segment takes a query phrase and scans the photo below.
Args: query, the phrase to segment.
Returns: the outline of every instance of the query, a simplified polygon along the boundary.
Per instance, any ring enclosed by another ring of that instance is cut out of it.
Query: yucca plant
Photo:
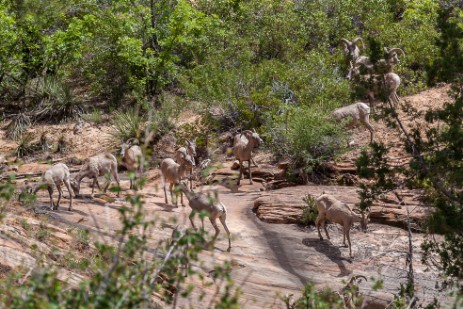
[[[82,109],[76,101],[69,86],[58,79],[53,77],[45,77],[42,83],[38,83],[36,88],[32,95],[33,99],[37,104],[33,112],[33,117],[35,121],[56,123],[75,119],[82,114]]]
[[[146,119],[145,115],[141,115],[137,109],[128,109],[130,110],[116,112],[112,120],[113,130],[112,135],[117,143],[124,142],[131,138],[135,138],[139,139],[143,136],[145,128],[146,123]]]
[[[15,141],[19,140],[22,136],[25,130],[29,128],[31,124],[31,120],[29,116],[24,113],[20,113],[15,116],[12,119],[6,128],[6,137]]]
[[[34,137],[32,133],[26,133],[21,135],[20,139],[18,141],[18,145],[15,150],[14,154],[18,157],[22,157],[33,154],[34,153],[40,150],[41,150],[41,146],[38,144],[33,142]]]

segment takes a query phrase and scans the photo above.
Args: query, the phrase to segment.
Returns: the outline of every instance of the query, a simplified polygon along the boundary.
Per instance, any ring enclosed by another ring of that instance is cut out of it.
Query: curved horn
[[[252,135],[252,131],[250,130],[245,130],[241,133],[243,134],[247,134],[251,133]]]
[[[368,281],[366,277],[362,275],[355,275],[351,277],[347,285],[351,285],[354,281],[360,279],[365,279],[363,280]]]
[[[404,51],[400,48],[391,48],[388,53],[389,56],[392,52],[396,52],[396,53],[398,52],[402,53],[402,54],[405,58],[405,54]]]
[[[362,214],[362,211],[356,208],[354,208],[353,210],[352,208],[352,212],[360,214]]]
[[[126,144],[131,145],[132,143],[135,139],[136,138],[133,137],[129,138],[126,142]]]
[[[360,41],[362,45],[363,50],[364,48],[364,43],[362,39],[363,38],[358,37],[356,38],[351,42],[355,44]]]
[[[348,40],[344,38],[341,38],[340,41],[340,43],[342,43],[347,45],[351,45],[352,43]]]

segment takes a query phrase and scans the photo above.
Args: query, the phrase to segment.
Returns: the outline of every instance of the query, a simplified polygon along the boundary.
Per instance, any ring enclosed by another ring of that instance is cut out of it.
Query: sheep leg
[[[117,193],[117,197],[121,196],[120,195],[120,182],[117,171],[118,170],[114,169],[111,171],[114,178],[116,182],[119,189]],[[132,189],[132,180],[130,180],[131,186]]]
[[[224,213],[223,215],[219,217],[219,219],[221,222],[228,236],[228,240],[229,244],[227,251],[228,252],[230,252],[231,248],[231,241],[230,232],[226,223],[226,214]]]
[[[374,129],[368,121],[361,121],[364,126],[370,131],[370,143],[374,142],[373,141],[374,135]]]
[[[168,204],[167,194],[166,189],[166,184],[164,181],[163,186],[163,187],[165,198],[165,204]]]
[[[62,189],[60,185],[57,185],[58,195],[58,201],[57,199],[56,208],[55,206],[54,210],[58,210],[60,203],[62,195]]]
[[[318,232],[318,233],[320,240],[323,240],[323,238],[320,232],[320,227],[321,221],[320,223],[321,219],[318,217],[317,217],[315,222]]]
[[[99,185],[98,181],[97,176],[95,176],[93,181],[92,188],[91,196],[93,199],[94,195],[94,192],[95,184],[97,184],[99,189],[101,190],[99,186]]]
[[[211,223],[215,230],[215,234],[209,245],[210,245],[211,249],[213,249],[213,245],[215,242],[220,232],[220,231],[217,225],[216,221],[216,217],[209,217]]]
[[[53,196],[53,190],[51,186],[47,186],[48,194],[49,192],[50,201],[51,209],[54,210],[54,206],[53,199],[52,194]]]
[[[252,178],[251,167],[251,159],[247,161],[250,163],[248,164],[249,174],[250,184],[253,184]]]
[[[190,180],[189,178],[190,182],[190,190],[194,189],[192,187],[192,181],[193,167],[191,167],[190,172]]]
[[[349,247],[349,255],[351,259],[352,257],[352,249],[350,237],[350,228],[349,228],[345,231],[345,235],[347,239]]]
[[[327,237],[327,239],[330,239],[330,237],[327,230],[326,225],[326,220],[323,220],[323,227]]]
[[[238,179],[237,183],[238,187],[240,185],[240,181],[242,177],[243,172],[242,169],[242,162],[243,161],[239,160],[240,170]]]
[[[72,195],[71,188],[69,180],[68,180],[64,182],[70,196],[70,204],[68,210],[71,211],[72,211],[72,203],[73,199]]]
[[[196,230],[196,229],[193,219],[195,215],[196,211],[194,210],[192,210],[189,216],[189,219],[193,228]]]
[[[170,183],[169,186],[170,194],[172,203],[174,201],[173,194],[173,183]],[[177,198],[175,198],[175,204],[177,207],[178,203]]]

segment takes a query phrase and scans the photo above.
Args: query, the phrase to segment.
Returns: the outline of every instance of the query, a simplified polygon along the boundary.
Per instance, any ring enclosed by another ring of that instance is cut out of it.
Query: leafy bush
[[[138,109],[129,109],[125,111],[117,111],[111,121],[114,129],[112,134],[117,142],[118,143],[124,142],[131,138],[136,138],[140,139],[144,133],[146,125],[147,120],[145,115],[140,113]]]
[[[304,207],[301,219],[301,224],[306,225],[308,225],[314,223],[318,215],[318,210],[316,206],[316,198],[308,194],[303,198],[303,200],[306,204],[306,206]]]
[[[43,78],[37,78],[36,85],[31,91],[30,95],[35,102],[35,106],[32,114],[34,121],[42,121],[54,123],[59,123],[59,122],[72,120],[80,117],[82,113],[82,109],[80,105],[75,99],[69,86],[58,79],[54,77],[47,77]]]
[[[311,108],[300,107],[289,108],[287,112],[272,119],[266,124],[267,134],[270,140],[270,144],[273,151],[277,158],[290,159],[295,167],[313,167],[318,165],[324,161],[333,159],[342,152],[347,144],[346,136],[345,132],[339,124],[332,121],[325,113],[317,111]]]

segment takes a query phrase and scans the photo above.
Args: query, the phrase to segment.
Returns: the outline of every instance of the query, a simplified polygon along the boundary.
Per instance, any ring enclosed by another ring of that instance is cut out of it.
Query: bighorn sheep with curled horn
[[[360,56],[355,59],[349,59],[351,63],[348,72],[347,79],[351,74],[352,63],[353,64],[358,66],[363,65],[365,66],[367,72],[371,74],[378,74],[393,73],[394,67],[395,65],[400,63],[400,60],[398,56],[398,51],[405,57],[405,52],[399,48],[393,48],[389,49],[386,47],[384,47],[384,58],[379,60],[373,64],[368,56]]]
[[[129,172],[133,172],[137,171],[141,175],[143,168],[143,161],[142,163],[143,153],[141,147],[137,145],[132,145],[133,137],[125,143],[121,145],[121,152],[122,162]],[[130,177],[130,189],[133,189],[133,181]]]
[[[185,194],[189,202],[189,206],[191,207],[192,211],[189,216],[190,221],[194,229],[196,229],[193,219],[195,213],[199,213],[203,211],[206,211],[211,223],[215,229],[215,233],[214,237],[212,241],[215,241],[220,231],[215,220],[219,219],[223,226],[227,234],[228,238],[228,246],[227,251],[230,252],[231,248],[231,243],[230,232],[226,223],[227,211],[225,205],[219,201],[217,195],[213,198],[200,193],[196,193],[189,190],[185,184],[181,182],[179,185],[179,189]],[[204,223],[202,220],[202,226],[204,230]]]
[[[176,162],[180,162],[181,158],[185,158],[187,154],[188,155],[189,155],[193,163],[193,164],[189,172],[190,184],[190,189],[192,189],[192,184],[193,166],[195,166],[196,148],[196,138],[192,140],[186,140],[186,147],[181,147],[176,150],[175,159]]]
[[[356,62],[357,60],[360,56],[361,51],[357,44],[359,42],[361,42],[362,46],[362,48],[364,48],[364,44],[362,38],[358,37],[351,41],[350,41],[345,38],[341,38],[340,43],[343,44],[344,49],[344,53],[348,56],[349,60]]]
[[[234,136],[234,140],[233,153],[239,161],[240,169],[239,177],[238,178],[237,185],[240,185],[240,181],[243,175],[243,161],[248,161],[249,174],[250,184],[253,184],[251,170],[252,150],[261,143],[264,143],[254,128],[253,131],[246,130],[241,133]]]
[[[395,107],[397,107],[400,99],[397,94],[397,90],[400,85],[401,81],[400,77],[395,73],[391,72],[384,74],[370,74],[360,75],[360,71],[359,69],[362,63],[355,63],[350,62],[350,66],[349,71],[347,78],[351,80],[357,79],[362,86],[366,88],[368,98],[370,105],[372,111],[375,112],[375,99],[379,94],[381,90],[384,91],[388,99],[393,105]]]
[[[167,158],[162,161],[160,166],[162,178],[164,194],[165,196],[165,201],[166,205],[168,202],[166,188],[167,181],[170,185],[170,190],[171,200],[173,200],[173,189],[172,191],[173,185],[179,184],[181,180],[184,176],[186,171],[192,169],[194,164],[190,156],[186,155],[185,157],[179,157],[178,163],[171,158]],[[180,191],[181,199],[181,204],[184,205],[183,200],[183,195]],[[177,201],[175,201],[175,205],[177,205]]]
[[[334,197],[332,195],[323,193],[316,199],[316,203],[318,211],[318,215],[316,219],[316,224],[320,240],[324,240],[320,232],[320,226],[322,225],[325,231],[327,238],[330,239],[326,226],[326,221],[339,224],[343,227],[343,245],[346,246],[346,238],[347,238],[349,250],[349,255],[352,259],[352,251],[350,237],[350,230],[354,222],[359,222],[363,231],[366,232],[369,218],[369,211],[361,211],[358,209],[352,209],[346,204],[338,200]]]
[[[361,102],[358,102],[342,107],[335,110],[330,114],[334,120],[341,120],[350,117],[352,118],[351,122],[348,126],[357,126],[359,122],[364,125],[370,132],[370,143],[374,142],[373,141],[374,133],[374,129],[369,122],[370,108],[366,103]]]
[[[80,191],[80,184],[82,179],[86,177],[93,178],[93,181],[91,197],[95,196],[94,195],[94,190],[95,184],[97,185],[99,190],[101,190],[98,180],[98,176],[102,176],[106,174],[111,174],[116,181],[118,186],[120,186],[120,183],[117,171],[117,160],[115,156],[109,153],[104,153],[89,157],[71,182],[71,185],[76,195],[78,195]],[[107,192],[106,191],[110,184],[110,180],[104,188],[103,192]],[[116,195],[119,196],[119,191]]]
[[[43,175],[41,180],[35,187],[32,192],[35,194],[38,190],[42,188],[46,188],[49,194],[50,200],[51,209],[58,210],[63,191],[61,187],[63,184],[66,186],[70,196],[70,204],[68,210],[71,211],[72,209],[72,197],[73,193],[71,187],[70,173],[69,169],[65,164],[61,163],[57,163],[49,168]],[[53,196],[53,189],[56,187],[58,190],[58,199],[56,204],[54,204],[52,194]]]

